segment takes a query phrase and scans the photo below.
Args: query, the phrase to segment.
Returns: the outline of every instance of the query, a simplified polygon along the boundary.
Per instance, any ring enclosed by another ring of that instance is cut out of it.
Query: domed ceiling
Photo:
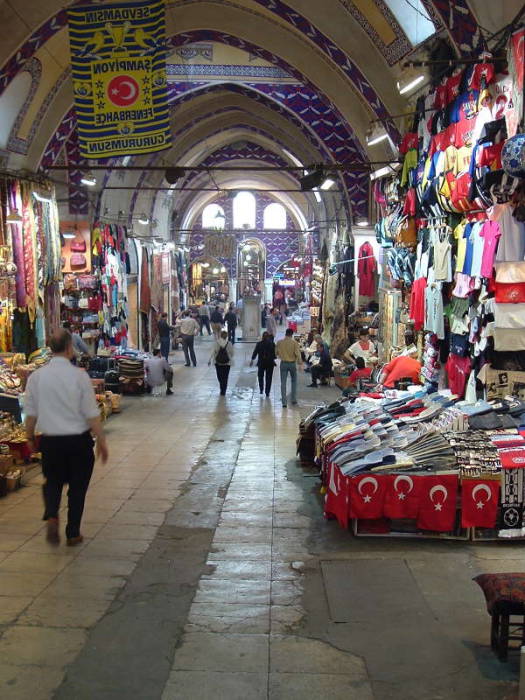
[[[285,205],[297,221],[329,222],[340,217],[368,216],[369,171],[394,158],[387,141],[368,147],[365,138],[372,122],[380,125],[397,144],[402,123],[397,116],[407,110],[407,100],[397,91],[396,82],[403,74],[403,61],[439,36],[447,37],[458,56],[482,47],[484,39],[512,19],[522,2],[488,3],[483,0],[358,0],[181,0],[167,3],[168,73],[172,131],[172,148],[147,156],[86,163],[80,158],[73,105],[66,9],[59,0],[7,0],[0,4],[0,17],[4,30],[0,53],[0,106],[3,118],[0,133],[3,167],[14,170],[45,171],[68,186],[58,188],[59,197],[72,214],[93,216],[123,212],[130,223],[137,212],[147,212],[165,232],[174,220],[179,227],[190,225],[202,207],[227,189],[247,188],[272,190],[274,198]],[[334,171],[335,186],[330,191],[300,192],[301,165],[346,163],[347,169]],[[190,167],[172,187],[164,180],[164,166]],[[88,189],[79,182],[86,167],[93,168],[98,186]],[[68,167],[63,170],[48,170],[57,166]]]

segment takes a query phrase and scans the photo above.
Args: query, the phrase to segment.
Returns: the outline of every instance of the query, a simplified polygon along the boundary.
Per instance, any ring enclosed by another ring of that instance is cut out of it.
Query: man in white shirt
[[[68,520],[66,528],[67,545],[74,546],[83,541],[80,528],[86,494],[94,465],[93,436],[97,439],[96,447],[97,455],[105,463],[108,457],[108,450],[91,381],[87,373],[71,364],[74,353],[72,338],[69,330],[61,329],[50,339],[49,345],[54,354],[49,364],[35,371],[28,380],[24,402],[26,417],[26,432],[30,444],[34,442],[36,426],[41,433],[42,470],[46,480],[43,489],[45,508],[44,518],[47,522],[47,540],[55,544],[60,541],[58,517],[63,486],[68,482]]]
[[[210,321],[210,312],[209,307],[204,300],[201,305],[198,309],[200,325],[200,335],[203,335],[203,328],[206,327],[209,336],[211,334]]]
[[[185,357],[185,366],[190,368],[190,357],[194,367],[197,365],[194,347],[194,337],[200,333],[200,326],[191,316],[189,310],[185,310],[182,315],[182,318],[180,322],[180,333],[182,340],[182,345]]]

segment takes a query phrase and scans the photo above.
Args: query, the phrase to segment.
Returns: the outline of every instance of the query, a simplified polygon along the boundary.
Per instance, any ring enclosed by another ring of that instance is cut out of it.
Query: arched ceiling
[[[167,1],[167,33],[171,49],[168,70],[173,146],[162,153],[133,158],[128,164],[138,168],[167,165],[211,167],[228,164],[275,164],[277,169],[299,163],[368,163],[392,158],[388,144],[367,148],[365,136],[372,120],[378,119],[395,142],[400,134],[392,116],[406,110],[407,103],[394,86],[401,72],[400,61],[414,49],[401,17],[390,0],[196,0]],[[172,207],[179,213],[179,220],[190,221],[196,210],[215,196],[213,192],[193,192],[211,182],[209,173],[187,173],[168,196],[155,188],[166,186],[161,170],[114,171],[99,176],[98,191],[87,193],[79,184],[83,163],[80,159],[72,99],[66,13],[64,0],[3,0],[0,11],[4,32],[0,52],[0,114],[2,109],[1,93],[9,86],[26,91],[2,152],[5,167],[34,170],[62,162],[74,167],[65,190],[72,212],[86,214],[91,201],[95,210],[126,211],[131,219],[135,210],[161,212],[165,223]],[[491,3],[481,0],[420,0],[434,30],[448,36],[457,54],[468,54],[484,43],[482,28],[495,31],[512,19],[521,5],[520,0]],[[321,193],[321,198],[298,191],[278,195],[302,219],[366,215],[368,207],[368,173],[349,169],[337,178],[337,192]],[[260,187],[298,190],[297,174],[278,171],[247,174],[223,171],[213,176],[218,187]],[[21,73],[29,73],[30,81],[18,80]],[[239,140],[248,144],[243,149],[233,147]],[[416,0],[407,1],[407,13]]]

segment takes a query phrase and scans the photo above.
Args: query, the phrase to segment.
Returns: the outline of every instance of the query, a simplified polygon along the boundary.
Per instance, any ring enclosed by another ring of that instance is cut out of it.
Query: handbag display
[[[86,244],[85,240],[76,238],[78,239],[75,239],[71,242],[70,247],[71,252],[76,253],[85,253],[86,251]]]
[[[87,263],[85,255],[82,253],[73,253],[71,256],[70,261],[71,267],[85,267]]]
[[[87,275],[82,275],[78,276],[78,285],[79,289],[96,289],[98,282],[97,277],[93,275],[85,274]]]

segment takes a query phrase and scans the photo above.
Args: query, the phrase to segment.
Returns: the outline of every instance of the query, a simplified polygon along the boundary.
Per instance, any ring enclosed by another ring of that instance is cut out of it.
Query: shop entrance
[[[238,296],[256,296],[261,294],[266,272],[266,247],[261,241],[255,238],[249,238],[240,243],[238,251]]]
[[[200,303],[205,300],[211,303],[225,303],[229,297],[229,276],[225,266],[216,258],[212,257],[202,257],[190,265],[190,297],[192,303]]]

